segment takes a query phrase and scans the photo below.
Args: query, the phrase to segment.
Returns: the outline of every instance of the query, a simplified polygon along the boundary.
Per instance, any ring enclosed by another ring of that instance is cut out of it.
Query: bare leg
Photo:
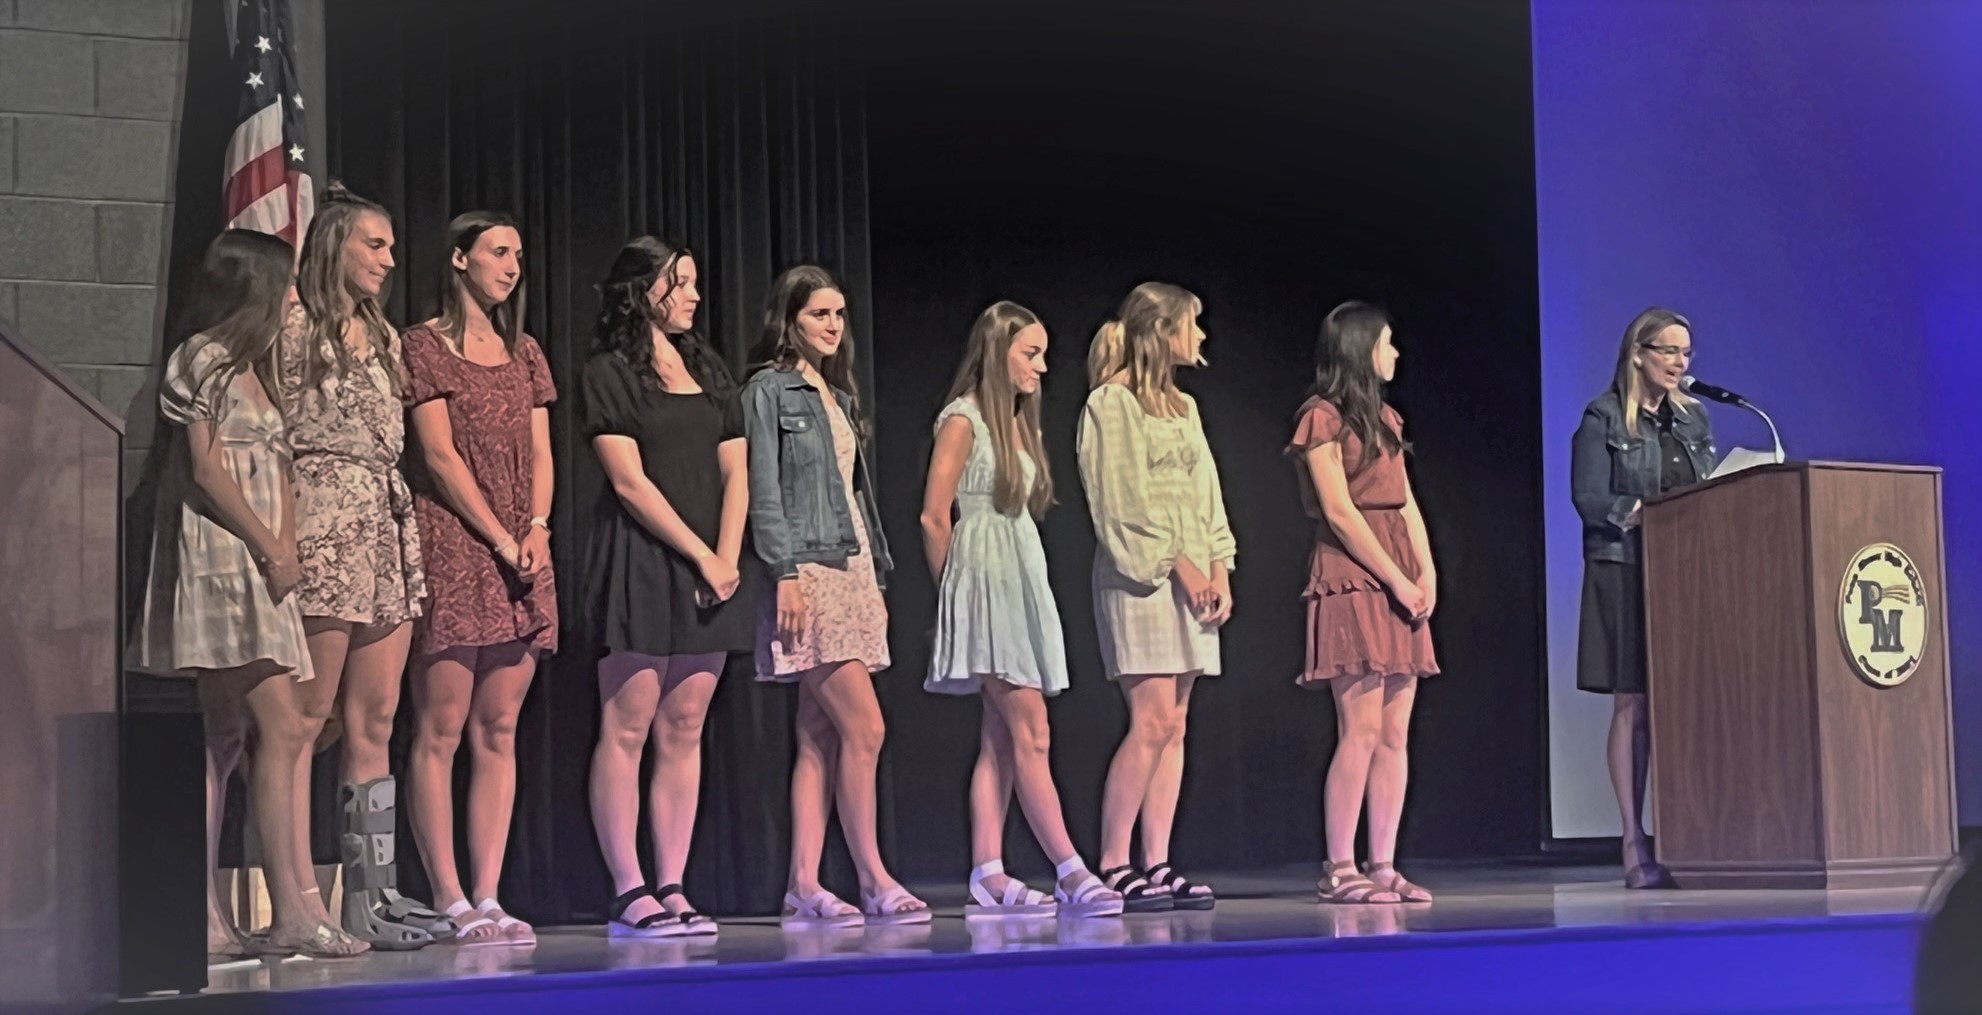
[[[1130,863],[1130,845],[1137,820],[1165,745],[1182,734],[1182,717],[1177,712],[1175,691],[1170,684],[1171,676],[1123,676],[1118,682],[1129,709],[1129,728],[1110,765],[1104,788],[1101,859],[1104,871]]]
[[[313,940],[317,949],[332,954],[357,954],[367,946],[343,933],[329,916],[318,893],[308,850],[308,774],[315,741],[332,709],[338,683],[335,669],[300,684],[285,674],[260,681],[246,697],[257,723],[258,743],[252,783],[255,810],[266,856],[264,866],[275,921],[269,939],[278,944],[297,944]]]
[[[1366,803],[1368,808],[1370,860],[1378,864],[1394,862],[1397,839],[1408,779],[1408,731],[1419,680],[1414,676],[1392,675],[1383,678],[1379,736],[1367,777]]]
[[[388,747],[411,642],[411,622],[389,627],[369,627],[353,630],[345,661],[343,782],[361,784],[389,776]]]
[[[1174,677],[1172,682],[1174,723],[1169,740],[1163,743],[1141,807],[1141,844],[1145,863],[1152,868],[1166,862],[1170,856],[1171,835],[1182,786],[1189,703],[1198,674],[1185,674]]]
[[[475,649],[469,647],[418,659],[411,684],[417,721],[409,766],[409,797],[412,829],[432,886],[434,906],[442,910],[465,900],[454,849],[453,767],[475,692]]]
[[[809,670],[802,679],[811,687],[838,734],[839,746],[836,779],[836,799],[842,827],[865,894],[882,894],[901,887],[884,866],[878,843],[878,809],[876,775],[885,726],[871,676],[863,663],[847,662]],[[918,899],[900,906],[898,913],[928,908]]]
[[[478,900],[496,897],[512,820],[517,782],[515,742],[519,716],[538,663],[534,651],[522,643],[480,649],[468,733],[473,766],[467,808],[469,849],[474,898]]]
[[[1329,682],[1336,706],[1337,741],[1324,786],[1324,819],[1328,860],[1332,863],[1353,863],[1356,833],[1368,784],[1370,768],[1382,728],[1382,680],[1376,677],[1337,678]]]
[[[1038,689],[1018,687],[990,678],[982,683],[987,712],[997,712],[1001,717],[1000,726],[1008,738],[1013,779],[1020,806],[1035,837],[1047,856],[1057,864],[1078,857],[1066,828],[1062,806],[1050,765],[1051,733],[1043,694]],[[1086,878],[1085,868],[1059,880],[1062,888],[1071,895]]]
[[[308,702],[320,730],[340,701],[345,669],[353,632],[352,625],[335,619],[306,617],[304,623],[315,678],[297,686],[302,699]],[[316,887],[316,876],[310,848],[310,795],[314,750],[314,735],[312,744],[291,760],[292,798],[295,802],[296,816],[291,832],[294,845],[289,854],[295,864],[293,875],[299,885],[306,889]],[[305,900],[316,918],[335,927],[342,925],[330,917],[319,893],[308,893]]]
[[[231,673],[213,672],[199,677],[198,689],[201,700],[205,740],[208,914],[207,948],[209,955],[237,954],[245,943],[234,923],[231,904],[219,886],[218,850],[228,786],[246,745],[247,717],[243,696],[247,685]]]
[[[593,754],[589,790],[595,833],[613,881],[615,896],[645,884],[637,857],[636,830],[639,809],[638,774],[640,759],[660,698],[660,677],[666,666],[666,658],[630,653],[614,653],[599,661],[598,670],[602,709],[599,739]],[[641,899],[628,908],[621,919],[632,924],[660,910],[653,900]]]
[[[809,682],[800,681],[796,722],[796,751],[791,786],[792,840],[790,855],[789,887],[793,893],[805,898],[820,890],[819,874],[827,822],[833,806],[832,775],[838,765],[839,735]]]
[[[725,659],[721,653],[670,656],[666,682],[662,688],[659,712],[652,734],[657,758],[648,795],[658,885],[666,886],[682,883],[698,809],[702,766],[702,736],[707,713]],[[679,913],[694,909],[684,895],[673,895],[662,903],[670,912]]]
[[[1012,788],[1012,775],[1010,738],[1003,720],[990,697],[991,685],[1001,683],[991,676],[982,679],[984,698],[981,709],[979,753],[973,766],[968,791],[972,868],[1002,859],[1004,834]],[[985,879],[985,887],[995,896],[1001,897],[1011,879],[1002,873]]]

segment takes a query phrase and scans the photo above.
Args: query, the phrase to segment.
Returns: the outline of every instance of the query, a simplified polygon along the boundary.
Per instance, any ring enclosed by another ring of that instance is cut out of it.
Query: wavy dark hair
[[[454,268],[453,255],[456,251],[468,257],[481,236],[492,228],[507,227],[522,233],[517,221],[506,213],[483,210],[462,213],[448,224],[435,328],[460,354],[466,332],[468,292],[465,271]],[[526,277],[522,275],[519,244],[519,278],[508,298],[488,310],[489,322],[512,356],[523,331],[527,308]]]
[[[373,354],[382,358],[394,396],[403,392],[403,378],[394,330],[387,321],[380,303],[383,292],[376,298],[352,293],[345,273],[343,249],[359,219],[370,213],[391,221],[391,215],[383,206],[350,192],[341,182],[332,181],[321,195],[302,248],[297,279],[298,295],[310,318],[302,336],[306,343],[303,389],[315,393],[333,372],[342,377],[358,365],[343,339],[346,322],[355,319],[366,328]]]
[[[708,340],[694,330],[669,334],[648,295],[657,280],[667,279],[663,298],[678,285],[677,268],[682,259],[694,257],[688,248],[650,236],[639,236],[622,247],[600,286],[601,308],[595,327],[595,351],[613,353],[629,365],[644,385],[663,391],[659,377],[654,368],[652,334],[661,329],[675,346],[691,376],[709,395],[719,397],[735,391],[737,384],[726,363]]]
[[[749,358],[754,370],[768,367],[783,370],[795,370],[800,359],[797,318],[815,292],[831,290],[844,294],[845,290],[827,270],[815,265],[800,265],[784,271],[774,282],[767,298],[760,337]],[[826,384],[849,395],[849,421],[856,433],[864,439],[867,435],[854,368],[854,346],[850,326],[843,334],[836,353],[820,362],[819,371]]]
[[[1353,470],[1367,463],[1379,453],[1403,453],[1409,446],[1383,419],[1384,383],[1374,366],[1374,351],[1384,330],[1394,324],[1386,311],[1367,303],[1349,300],[1333,309],[1323,321],[1316,347],[1316,368],[1312,394],[1338,408],[1346,428],[1360,440],[1362,449],[1361,461],[1346,464]]]

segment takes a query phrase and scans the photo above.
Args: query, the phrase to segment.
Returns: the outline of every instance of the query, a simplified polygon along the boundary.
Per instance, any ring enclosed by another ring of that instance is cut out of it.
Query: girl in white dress
[[[1237,556],[1218,477],[1194,400],[1175,387],[1176,367],[1201,364],[1200,300],[1177,286],[1151,282],[1136,287],[1095,337],[1088,359],[1090,392],[1079,427],[1079,463],[1098,543],[1093,570],[1094,607],[1106,670],[1119,683],[1130,710],[1130,727],[1110,766],[1103,797],[1102,878],[1126,896],[1128,912],[1212,908],[1216,899],[1209,887],[1179,877],[1168,862],[1171,829],[1182,781],[1187,706],[1196,678],[1221,672],[1218,630],[1232,614],[1230,576]],[[1140,817],[1143,870],[1130,865],[1130,837]]]
[[[342,957],[366,951],[366,945],[339,930],[322,903],[308,853],[308,775],[312,748],[332,707],[335,681],[316,680],[295,590],[302,577],[296,538],[298,518],[287,425],[274,397],[275,340],[293,297],[294,249],[277,236],[231,229],[214,240],[205,253],[180,332],[191,334],[168,358],[160,391],[159,494],[143,606],[131,635],[130,662],[141,672],[197,679],[207,735],[208,955],[215,962],[256,954]],[[226,788],[247,747],[250,720],[256,735],[249,787],[274,921],[268,936],[251,942],[234,926],[220,892],[215,867]]]
[[[1000,301],[979,314],[945,409],[939,414],[921,521],[928,563],[939,588],[935,643],[925,689],[945,694],[982,696],[980,749],[970,786],[973,864],[966,915],[1032,915],[1110,916],[1122,913],[1122,898],[1091,874],[1068,837],[1049,765],[1050,736],[1044,698],[1067,688],[1063,635],[1035,520],[1053,503],[1053,487],[1041,436],[1039,399],[1048,335],[1034,314],[1013,302]],[[1058,884],[1051,899],[1004,874],[1001,843],[1013,790],[1040,844],[1057,863]]]

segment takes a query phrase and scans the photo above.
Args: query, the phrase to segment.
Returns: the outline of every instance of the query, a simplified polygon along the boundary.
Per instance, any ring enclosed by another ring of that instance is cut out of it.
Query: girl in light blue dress
[[[1041,436],[1039,400],[1048,336],[1035,314],[1003,300],[984,310],[973,326],[966,355],[938,421],[922,516],[925,549],[939,592],[934,648],[925,689],[940,694],[980,694],[983,700],[980,748],[970,786],[973,865],[966,915],[1026,915],[1113,916],[1123,912],[1123,899],[1092,874],[1069,841],[1049,765],[1050,737],[1044,698],[1067,688],[1064,641],[1035,520],[1052,502],[1052,483]],[[1057,862],[1058,881],[1051,899],[1003,873],[1002,834],[1013,792],[1044,851]]]

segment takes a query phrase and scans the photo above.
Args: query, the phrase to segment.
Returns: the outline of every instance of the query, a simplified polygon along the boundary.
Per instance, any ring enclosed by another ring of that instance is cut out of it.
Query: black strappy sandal
[[[691,909],[678,913],[667,914],[677,920],[681,929],[677,933],[696,936],[717,934],[719,926],[714,919]],[[666,912],[665,900],[672,896],[681,895],[685,896],[682,885],[677,883],[659,887],[652,892],[657,900],[662,903],[664,912]]]
[[[643,898],[654,898],[653,893],[645,886],[638,886],[618,896],[609,906],[607,932],[608,938],[657,938],[679,936],[685,933],[683,924],[677,922],[664,906],[657,912],[641,918],[636,922],[628,923],[623,917],[632,904]]]
[[[1147,876],[1153,885],[1168,892],[1176,910],[1205,911],[1214,909],[1217,899],[1210,886],[1193,883],[1176,872],[1167,861],[1151,866]]]
[[[1152,884],[1147,877],[1128,864],[1120,866],[1101,872],[1101,879],[1106,886],[1122,895],[1124,914],[1137,914],[1167,912],[1175,907],[1169,893]]]

